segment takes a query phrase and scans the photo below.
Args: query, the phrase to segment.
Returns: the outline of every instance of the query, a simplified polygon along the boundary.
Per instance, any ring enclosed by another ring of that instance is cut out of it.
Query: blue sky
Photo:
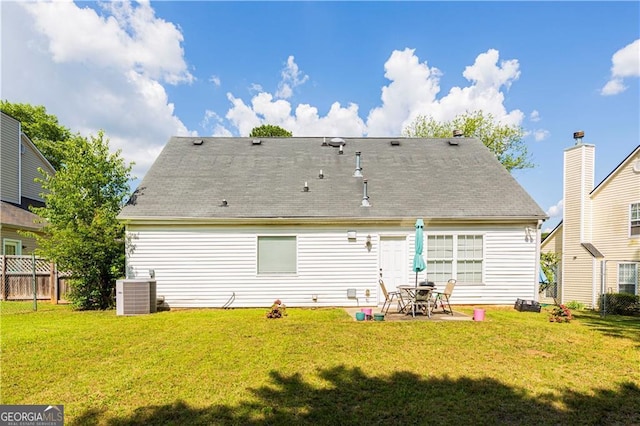
[[[264,123],[281,125],[299,136],[397,136],[416,115],[431,115],[444,121],[467,110],[484,109],[504,123],[522,125],[535,169],[513,172],[516,178],[551,217],[542,228],[552,228],[562,216],[562,152],[573,144],[572,132],[584,129],[586,142],[596,144],[596,185],[640,143],[640,2],[211,2],[26,3],[0,2],[2,29],[1,97],[10,101],[44,105],[68,127],[88,135],[104,129],[114,149],[121,149],[126,160],[135,162],[135,176],[142,177],[171,135],[247,135],[252,127]]]

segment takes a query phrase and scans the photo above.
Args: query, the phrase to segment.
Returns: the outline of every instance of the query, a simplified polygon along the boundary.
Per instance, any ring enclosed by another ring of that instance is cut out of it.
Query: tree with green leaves
[[[285,129],[279,126],[266,124],[256,127],[251,130],[250,137],[292,137],[292,133]]]
[[[64,144],[65,160],[55,174],[51,175],[40,169],[42,177],[37,180],[42,184],[46,207],[32,208],[33,212],[43,218],[43,235],[35,234],[38,245],[37,254],[57,263],[58,269],[72,272],[70,299],[76,309],[105,309],[113,306],[113,293],[116,279],[124,275],[125,257],[124,225],[116,219],[130,192],[129,185],[131,165],[126,165],[119,151],[112,155],[109,150],[109,143],[101,130],[96,137],[85,138],[77,134]]]
[[[431,117],[419,116],[408,126],[403,131],[403,135],[409,137],[442,138],[452,137],[454,130],[462,130],[464,137],[471,137],[479,139],[496,157],[510,173],[514,169],[534,168],[534,164],[530,162],[527,146],[523,140],[524,130],[519,126],[502,124],[496,121],[492,114],[485,114],[481,111],[466,112],[466,113],[456,116],[453,120],[440,122]]]
[[[5,100],[0,100],[0,109],[20,121],[22,130],[36,146],[39,150],[55,169],[59,169],[64,161],[64,142],[72,138],[71,131],[67,128],[58,123],[58,118],[54,115],[48,114],[44,106],[34,106],[29,104],[17,103],[12,103]]]

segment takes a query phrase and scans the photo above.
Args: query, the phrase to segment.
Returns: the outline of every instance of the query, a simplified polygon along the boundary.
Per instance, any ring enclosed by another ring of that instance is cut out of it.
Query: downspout
[[[534,287],[534,300],[539,301],[540,292],[539,291],[540,287],[538,281],[539,281],[538,277],[540,277],[540,271],[541,239],[541,227],[543,221],[539,219],[537,223],[536,242],[536,259],[534,281],[535,282]]]
[[[597,266],[597,259],[594,257],[592,260],[592,274],[591,272],[592,278],[592,301],[591,305],[594,310],[597,305],[596,306],[597,290],[597,278],[596,274]]]
[[[601,317],[605,317],[606,315],[606,260],[602,258],[601,263],[601,294],[600,296],[602,300],[601,310],[600,313]]]

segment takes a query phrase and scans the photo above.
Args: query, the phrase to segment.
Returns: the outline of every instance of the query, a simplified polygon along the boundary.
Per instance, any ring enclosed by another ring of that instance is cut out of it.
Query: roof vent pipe
[[[358,151],[354,154],[356,154],[356,168],[353,174],[353,177],[361,177],[363,176],[361,172],[362,171],[361,164],[361,153],[362,152]]]
[[[339,149],[338,154],[342,155],[343,153],[343,146],[342,143],[339,147]]]
[[[464,132],[463,131],[458,129],[454,129],[453,132],[453,137],[462,137],[464,136]]]
[[[367,188],[368,184],[366,179],[364,179],[363,182],[363,193],[362,206],[364,207],[368,207],[370,206]]]
[[[576,146],[577,145],[582,143],[582,139],[584,136],[584,131],[578,131],[573,133],[573,137],[576,142]]]

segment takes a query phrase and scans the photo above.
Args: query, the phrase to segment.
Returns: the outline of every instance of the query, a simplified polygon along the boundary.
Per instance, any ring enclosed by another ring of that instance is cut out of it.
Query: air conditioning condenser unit
[[[148,279],[124,279],[116,281],[116,311],[117,315],[139,315],[153,313],[157,312],[156,281]]]

